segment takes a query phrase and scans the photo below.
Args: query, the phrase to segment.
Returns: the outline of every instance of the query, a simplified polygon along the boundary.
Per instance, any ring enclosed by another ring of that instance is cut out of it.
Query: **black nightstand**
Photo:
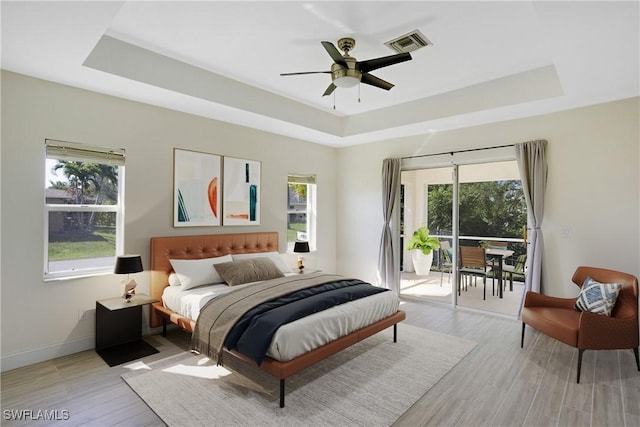
[[[109,366],[114,366],[150,355],[159,351],[142,339],[142,307],[160,300],[142,294],[138,294],[133,296],[130,302],[126,302],[124,298],[120,297],[100,300],[96,301],[96,341],[95,350]]]

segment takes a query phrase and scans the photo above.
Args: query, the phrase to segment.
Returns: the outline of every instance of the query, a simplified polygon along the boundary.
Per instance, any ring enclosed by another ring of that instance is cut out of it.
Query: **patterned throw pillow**
[[[610,316],[618,295],[622,287],[621,283],[600,283],[587,276],[584,282],[575,304],[575,309],[579,311],[587,311],[607,316]]]

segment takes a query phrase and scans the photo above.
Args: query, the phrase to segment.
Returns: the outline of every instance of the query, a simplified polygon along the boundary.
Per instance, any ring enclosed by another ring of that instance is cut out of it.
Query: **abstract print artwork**
[[[260,225],[260,219],[261,162],[257,161],[228,157],[224,156],[223,205],[223,225]]]
[[[174,227],[193,226],[221,226],[221,161],[222,157],[218,155],[179,149],[174,149]]]

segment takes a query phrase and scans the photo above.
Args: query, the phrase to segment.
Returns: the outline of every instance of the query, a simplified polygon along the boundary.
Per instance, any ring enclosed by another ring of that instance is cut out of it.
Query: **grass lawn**
[[[289,227],[287,231],[287,241],[290,242],[295,242],[296,240],[296,236],[298,231],[306,231],[306,223],[289,223]]]
[[[115,228],[97,228],[93,233],[80,236],[76,235],[66,240],[50,241],[48,248],[50,261],[57,261],[87,258],[115,256]]]

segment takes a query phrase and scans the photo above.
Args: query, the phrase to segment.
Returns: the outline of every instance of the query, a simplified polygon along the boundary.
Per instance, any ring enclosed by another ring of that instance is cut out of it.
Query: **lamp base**
[[[297,266],[299,270],[299,273],[303,273],[304,265],[303,266],[304,261],[304,257],[303,256],[299,256],[297,260]]]
[[[137,284],[134,279],[129,279],[121,282],[121,296],[129,303],[133,295],[135,295],[135,289],[137,285]]]

